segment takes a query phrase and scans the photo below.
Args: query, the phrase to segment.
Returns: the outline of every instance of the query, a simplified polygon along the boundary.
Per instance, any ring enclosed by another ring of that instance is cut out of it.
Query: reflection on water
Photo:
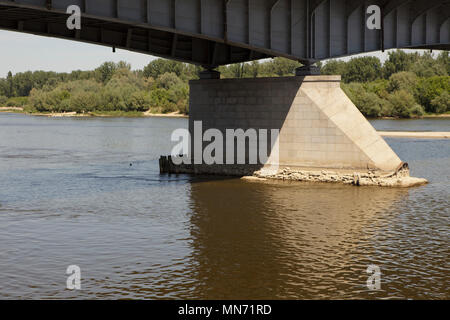
[[[444,140],[387,139],[400,157],[409,161],[415,175],[429,179],[431,185],[413,189],[358,188],[338,185],[273,182],[262,183],[208,177],[162,176],[158,174],[157,156],[170,150],[169,140],[172,129],[187,126],[185,119],[47,119],[13,115],[0,115],[0,298],[123,298],[258,299],[393,298],[448,298],[448,273],[450,144]],[[67,265],[78,264],[82,272],[82,291],[74,292],[65,289]],[[382,291],[370,292],[366,286],[368,264],[380,265],[382,273]]]
[[[195,214],[191,217],[193,244],[197,265],[198,282],[203,284],[199,294],[204,298],[290,298],[338,298],[369,297],[365,284],[367,279],[366,270],[369,264],[379,264],[385,274],[390,266],[378,255],[380,232],[386,228],[385,224],[396,220],[395,204],[407,201],[409,191],[402,189],[356,188],[331,185],[315,185],[276,183],[258,184],[231,180],[224,182],[193,183],[191,191]],[[376,296],[396,296],[399,284],[386,275],[384,289]],[[398,249],[393,242],[385,247],[393,256]]]

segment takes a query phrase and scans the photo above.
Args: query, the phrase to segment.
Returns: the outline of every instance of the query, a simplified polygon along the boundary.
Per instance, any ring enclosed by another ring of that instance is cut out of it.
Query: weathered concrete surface
[[[372,171],[361,172],[329,171],[293,170],[289,168],[285,168],[274,174],[270,174],[268,175],[263,172],[255,172],[252,176],[244,177],[245,179],[252,180],[259,178],[265,180],[271,179],[292,181],[311,182],[334,183],[339,183],[358,186],[400,187],[403,188],[423,185],[429,182],[425,179],[410,177],[409,169],[407,164],[403,164],[396,172],[388,174],[381,174],[380,172]]]
[[[160,167],[161,173],[178,174],[209,175],[236,176],[245,180],[254,181],[280,180],[287,181],[323,183],[337,183],[358,186],[398,187],[402,188],[420,186],[429,182],[425,179],[410,177],[408,165],[404,163],[394,172],[388,174],[372,170],[353,172],[350,170],[337,170],[333,171],[323,170],[320,171],[315,168],[292,169],[287,167],[274,172],[263,170],[259,170],[260,166],[240,165],[197,165],[189,164],[175,165],[170,157],[160,157]]]
[[[191,81],[190,120],[190,131],[194,137],[193,126],[194,121],[203,121],[203,131],[214,127],[225,133],[225,129],[280,129],[279,145],[279,162],[268,164],[277,167],[311,167],[329,169],[342,169],[363,170],[372,169],[387,172],[394,172],[402,162],[354,105],[341,89],[339,76],[307,76],[299,77],[212,80],[203,80]]]

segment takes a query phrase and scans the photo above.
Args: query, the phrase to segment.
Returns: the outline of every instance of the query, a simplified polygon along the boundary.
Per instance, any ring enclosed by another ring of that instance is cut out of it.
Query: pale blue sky
[[[0,30],[0,42],[3,46],[0,50],[0,78],[5,77],[10,70],[14,74],[20,72],[42,70],[46,71],[69,72],[75,70],[90,70],[94,69],[106,61],[112,61],[117,62],[122,60],[130,63],[133,69],[141,69],[156,57],[148,55],[135,53],[124,50],[116,50],[116,54],[112,52],[112,48],[96,45],[67,40],[39,36],[28,34]],[[378,52],[373,54],[383,60],[387,57],[387,53]]]
[[[2,45],[0,51],[0,77],[6,77],[8,71],[12,71],[13,73],[38,70],[64,72],[69,72],[73,70],[91,70],[97,67],[106,61],[113,61],[117,62],[123,60],[131,64],[133,69],[141,69],[151,61],[154,57],[147,55],[121,50],[116,50],[115,54],[110,47],[101,46],[66,40],[44,37],[16,32],[12,32],[0,30],[0,42]]]

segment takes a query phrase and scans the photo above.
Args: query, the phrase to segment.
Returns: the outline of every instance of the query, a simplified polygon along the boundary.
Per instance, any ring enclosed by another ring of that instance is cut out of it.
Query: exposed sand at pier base
[[[245,180],[256,181],[255,177],[264,180],[281,180],[290,181],[309,182],[338,183],[359,186],[399,187],[404,188],[419,186],[424,185],[429,182],[425,179],[410,177],[408,165],[404,163],[403,167],[396,172],[388,174],[374,171],[358,172],[351,173],[351,172],[338,171],[318,170],[314,171],[297,169],[285,168],[273,174],[267,174],[262,171],[255,172],[252,177],[244,177]]]

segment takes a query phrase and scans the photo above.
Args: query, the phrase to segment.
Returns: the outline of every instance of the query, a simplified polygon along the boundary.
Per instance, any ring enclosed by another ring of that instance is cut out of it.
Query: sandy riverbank
[[[161,113],[153,113],[149,111],[145,112],[106,112],[108,113],[94,112],[84,113],[82,114],[74,112],[54,113],[25,113],[23,108],[17,107],[0,107],[0,112],[20,113],[29,115],[54,118],[87,117],[156,117],[179,118],[188,118],[188,115],[183,114],[176,112],[169,113],[165,114]]]
[[[379,131],[379,134],[384,137],[388,137],[407,138],[416,138],[435,139],[449,139],[450,137],[450,132],[395,132]]]
[[[158,113],[152,113],[148,110],[147,112],[123,113],[94,113],[96,112],[91,113],[79,114],[75,112],[57,113],[24,113],[28,115],[47,117],[55,118],[70,117],[150,117],[173,118],[187,118],[190,116],[176,112],[164,114]],[[450,132],[427,132],[387,131],[378,131],[379,134],[384,137],[407,138],[439,139],[450,139]],[[17,107],[0,107],[0,112],[23,113],[23,108]],[[443,117],[447,117],[449,115],[443,115]]]
[[[143,113],[144,117],[163,117],[180,118],[187,118],[190,116],[176,112],[164,114],[158,114],[152,113],[149,111]]]
[[[8,112],[8,111],[12,112],[23,111],[23,108],[19,107],[0,107],[0,112]]]

